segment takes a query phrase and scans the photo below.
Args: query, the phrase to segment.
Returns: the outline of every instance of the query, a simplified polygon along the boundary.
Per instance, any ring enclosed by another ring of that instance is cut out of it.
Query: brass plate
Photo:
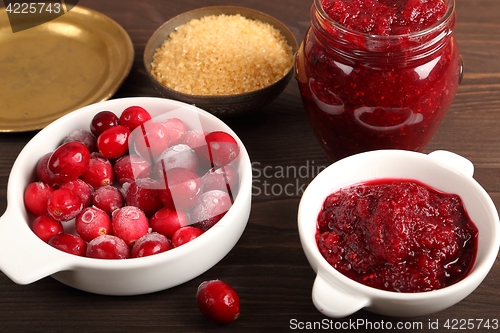
[[[118,89],[129,73],[133,63],[134,51],[130,37],[122,27],[108,17],[96,11],[76,6],[69,12],[53,20],[33,28],[13,33],[5,9],[0,9],[0,132],[20,132],[40,129],[61,116],[86,105],[109,99]]]

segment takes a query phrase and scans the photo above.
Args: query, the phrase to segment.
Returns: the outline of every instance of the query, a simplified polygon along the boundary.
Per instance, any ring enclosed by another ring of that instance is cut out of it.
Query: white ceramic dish
[[[130,295],[150,293],[176,286],[192,279],[208,270],[223,258],[235,245],[244,231],[250,214],[252,173],[250,159],[242,142],[228,126],[210,113],[180,102],[158,98],[138,97],[111,100],[87,106],[62,117],[49,125],[37,134],[23,149],[14,164],[8,181],[7,210],[0,219],[0,270],[18,284],[28,284],[48,276],[75,288],[94,293],[110,295]],[[189,124],[200,124],[205,131],[223,130],[234,136],[240,146],[241,151],[235,166],[240,178],[239,189],[232,206],[226,214],[215,226],[193,241],[163,253],[141,258],[121,260],[109,260],[95,259],[71,255],[51,247],[39,239],[31,230],[29,224],[31,217],[26,211],[23,200],[24,190],[28,183],[34,180],[35,165],[42,156],[56,148],[67,134],[74,130],[88,127],[93,116],[100,111],[107,110],[120,114],[125,108],[136,104],[145,108],[155,117],[160,117],[167,112],[180,118]]]
[[[438,151],[427,154],[394,150],[382,150],[355,155],[334,163],[317,175],[306,189],[300,202],[298,216],[298,224],[300,239],[306,256],[316,275],[312,291],[313,302],[319,311],[330,317],[345,317],[363,308],[369,311],[383,315],[404,317],[421,316],[437,312],[456,304],[476,289],[486,276],[496,260],[500,243],[499,217],[493,202],[487,193],[473,178],[473,166],[471,162],[460,156],[450,152]],[[478,228],[478,250],[475,263],[469,275],[457,283],[439,290],[417,293],[401,293],[385,291],[365,286],[348,278],[336,270],[323,258],[318,249],[315,238],[317,218],[326,197],[340,188],[361,182],[381,178],[401,178],[418,180],[430,186],[445,192],[458,194],[462,199],[467,212]]]

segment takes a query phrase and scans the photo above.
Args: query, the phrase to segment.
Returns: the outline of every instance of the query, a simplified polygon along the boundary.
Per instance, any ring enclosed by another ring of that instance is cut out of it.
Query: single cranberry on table
[[[220,324],[228,324],[237,319],[240,315],[240,300],[238,294],[234,288],[226,282],[219,280],[211,280],[202,282],[199,286],[196,294],[196,298],[198,306],[203,315],[211,321]]]
[[[95,238],[88,243],[86,252],[86,256],[90,258],[101,259],[128,259],[131,255],[129,247],[124,240],[116,236],[107,234],[108,235],[102,235]]]
[[[39,238],[45,242],[48,242],[52,237],[56,235],[64,232],[64,228],[61,222],[55,219],[47,214],[36,217],[32,224],[32,230]]]
[[[172,236],[171,242],[174,247],[178,247],[187,243],[195,239],[204,233],[204,231],[198,228],[191,226],[186,226],[179,228]]]
[[[164,207],[159,210],[150,218],[149,222],[151,227],[153,231],[157,232],[165,236],[171,240],[174,234],[174,233],[182,227],[189,225],[189,218],[187,214],[183,211],[177,210],[170,208]]]
[[[136,258],[149,256],[167,251],[172,248],[169,239],[163,235],[155,232],[147,234],[143,236],[134,243],[132,247],[131,254],[133,258]]]
[[[119,123],[127,128],[132,131],[144,123],[152,119],[150,113],[145,109],[139,106],[130,106],[123,111],[119,118]]]
[[[54,188],[40,181],[36,181],[29,184],[26,188],[24,194],[24,202],[28,210],[33,214],[37,216],[43,215],[47,213],[47,207],[48,201],[50,197],[54,191]]]
[[[52,237],[48,242],[49,245],[57,249],[73,255],[86,256],[87,244],[81,237],[77,235],[64,233],[60,233]]]
[[[101,111],[95,115],[91,121],[90,126],[90,131],[97,137],[106,130],[119,124],[119,120],[118,116],[114,113],[110,111]]]

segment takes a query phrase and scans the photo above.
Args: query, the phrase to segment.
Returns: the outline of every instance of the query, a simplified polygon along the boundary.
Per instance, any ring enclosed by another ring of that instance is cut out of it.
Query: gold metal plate
[[[117,23],[99,12],[77,6],[58,18],[33,28],[13,33],[5,9],[0,9],[0,132],[20,132],[40,129],[61,116],[86,105],[109,99],[118,89],[129,73],[133,63],[134,51],[131,39],[125,30]]]

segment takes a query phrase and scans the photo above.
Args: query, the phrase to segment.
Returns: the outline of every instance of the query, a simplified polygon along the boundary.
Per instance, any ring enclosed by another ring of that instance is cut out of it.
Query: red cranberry
[[[62,188],[66,188],[70,190],[79,197],[82,203],[83,207],[87,207],[91,205],[92,203],[93,189],[89,184],[84,181],[80,179],[75,180],[64,183],[59,187]]]
[[[148,178],[151,174],[151,164],[143,158],[136,154],[130,154],[122,157],[117,160],[114,165],[115,178],[122,184],[128,182],[130,183],[139,178]]]
[[[112,229],[111,220],[107,213],[100,209],[96,207],[89,207],[82,210],[77,216],[75,220],[75,228],[77,232],[85,241],[89,242],[93,239],[99,236],[111,233]]]
[[[89,150],[80,142],[68,142],[58,147],[51,155],[48,162],[48,169],[54,174],[64,180],[67,181],[76,179],[87,170],[89,166],[90,154]]]
[[[225,191],[231,194],[234,194],[237,188],[239,180],[239,176],[234,167],[230,165],[227,165],[222,167],[210,169],[202,178],[202,188],[203,192],[207,192],[213,190],[218,190]]]
[[[50,215],[57,220],[64,222],[68,221],[76,217],[83,207],[80,197],[67,188],[61,188],[54,191],[48,200],[47,206],[47,210]]]
[[[118,188],[111,185],[108,185],[99,187],[94,193],[93,196],[93,204],[98,208],[104,211],[108,214],[111,215],[114,210],[124,207],[125,202],[122,193]]]
[[[163,151],[167,149],[170,143],[170,138],[166,129],[162,123],[151,121],[142,124],[132,133],[130,145],[133,147],[136,153],[148,161],[155,161]]]
[[[191,241],[203,234],[203,230],[200,229],[192,226],[184,226],[177,230],[173,235],[171,240],[174,247],[178,247]]]
[[[197,174],[189,170],[180,168],[175,168],[165,172],[164,182],[167,184],[167,188],[159,191],[160,199],[166,207],[173,208],[184,211],[192,207],[197,202],[201,189],[201,179]]]
[[[133,206],[126,206],[116,210],[115,210],[112,216],[112,226],[114,235],[122,239],[130,246],[141,237],[148,233],[149,227],[148,219],[142,210]]]
[[[99,188],[99,187],[112,184],[114,180],[114,171],[113,166],[109,160],[99,153],[92,153],[90,157],[89,166],[88,170],[81,175],[81,179],[86,182],[94,188]]]
[[[188,146],[184,144],[179,144],[172,146],[162,152],[160,156],[157,163],[160,163],[159,170],[163,170],[167,171],[174,168],[182,168],[190,170],[196,172],[198,168],[198,158],[194,150]]]
[[[198,306],[201,312],[210,320],[216,323],[223,324],[227,324],[237,319],[240,314],[240,300],[236,290],[228,284],[219,280],[209,280],[201,283],[198,288],[196,296]]]
[[[215,131],[206,135],[205,138],[206,142],[207,142],[210,160],[214,166],[223,166],[228,164],[232,162],[239,154],[240,150],[239,146],[234,138],[229,134],[225,132],[221,131]]]
[[[52,153],[53,152],[50,152],[41,157],[37,163],[36,168],[36,179],[51,186],[57,186],[61,184],[62,180],[58,179],[48,168],[48,162]]]
[[[188,215],[184,212],[165,207],[157,211],[150,219],[150,226],[152,230],[161,234],[171,239],[174,233],[180,228],[189,224],[189,219]]]
[[[205,165],[211,167],[207,143],[205,137],[207,133],[201,130],[190,130],[185,133],[181,143],[185,144],[195,151],[198,157],[200,164]]]
[[[46,213],[45,215],[41,215],[36,218],[33,222],[32,227],[33,232],[41,239],[45,242],[47,242],[54,236],[58,234],[63,233],[64,229],[62,224],[60,221],[56,220]]]
[[[130,132],[125,126],[117,125],[106,130],[98,136],[97,143],[97,147],[100,153],[105,157],[109,159],[116,159],[126,154],[128,150],[128,141]]]
[[[209,229],[214,225],[222,218],[232,205],[232,200],[227,192],[218,190],[214,190],[203,193],[197,203],[193,208],[190,213],[192,225],[205,231]]]
[[[151,116],[148,111],[143,108],[139,106],[132,106],[125,109],[122,113],[119,119],[119,123],[127,128],[132,131],[139,126],[149,120],[151,120]]]
[[[131,253],[133,258],[136,258],[148,256],[164,252],[171,248],[170,242],[167,237],[161,234],[154,232],[147,234],[143,236],[134,243],[132,249]]]
[[[130,258],[130,250],[128,245],[121,238],[111,235],[102,235],[95,238],[88,243],[87,248],[86,254],[88,258],[105,259],[125,259]]]
[[[90,132],[86,130],[82,129],[77,129],[66,136],[63,142],[64,143],[72,142],[74,141],[79,142],[85,145],[89,151],[90,152],[95,152],[97,148],[96,143],[96,136]]]
[[[184,123],[181,119],[177,118],[168,118],[162,122],[170,136],[171,145],[175,145],[180,144],[182,140],[184,135],[186,132],[186,127]]]
[[[61,233],[54,236],[49,240],[48,244],[55,248],[70,254],[81,256],[85,256],[86,252],[87,244],[80,236],[72,234]]]
[[[119,119],[116,114],[110,111],[101,111],[95,115],[91,121],[90,125],[90,129],[93,134],[97,137],[106,130],[119,124]]]
[[[28,210],[36,216],[43,215],[47,213],[47,206],[48,200],[54,191],[54,188],[42,182],[31,182],[26,188],[24,194],[24,202]]]
[[[147,216],[151,216],[153,214],[162,207],[162,202],[159,196],[159,188],[160,186],[158,182],[150,178],[140,178],[131,183],[126,190],[125,199],[127,206],[134,206],[140,208]]]

